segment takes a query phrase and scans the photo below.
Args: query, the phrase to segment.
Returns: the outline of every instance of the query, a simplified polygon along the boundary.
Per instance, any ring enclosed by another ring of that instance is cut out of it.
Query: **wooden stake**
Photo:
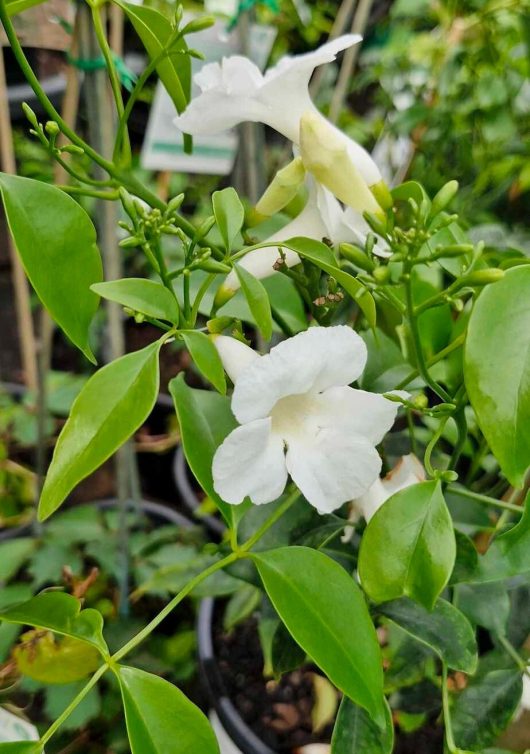
[[[25,383],[31,390],[36,390],[38,379],[37,359],[34,327],[31,310],[30,287],[17,252],[10,234],[8,234],[8,246],[10,255],[15,301],[15,305],[21,353],[21,359]],[[16,174],[16,164],[14,150],[4,63],[3,52],[0,47],[0,162],[2,170],[9,174]]]
[[[329,116],[331,122],[336,123],[343,107],[348,93],[348,87],[360,50],[360,43],[350,48],[345,52],[336,86],[331,100]],[[360,0],[354,15],[351,29],[351,33],[358,34],[363,34],[367,26],[371,9],[373,4],[373,0]]]

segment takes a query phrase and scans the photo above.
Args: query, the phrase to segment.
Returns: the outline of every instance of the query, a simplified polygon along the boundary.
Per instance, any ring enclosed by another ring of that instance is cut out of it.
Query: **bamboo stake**
[[[15,300],[15,305],[21,353],[21,359],[25,384],[32,390],[37,390],[38,375],[34,327],[31,310],[30,288],[12,238],[8,233],[8,247],[10,256]],[[16,174],[16,168],[6,80],[3,53],[0,48],[0,161],[2,170],[9,174]]]
[[[360,45],[355,45],[345,51],[337,83],[332,98],[330,106],[329,118],[331,122],[336,123],[343,107],[348,93],[348,87],[360,50]],[[360,0],[354,15],[351,29],[351,33],[358,34],[363,34],[367,26],[371,9],[373,4],[373,0]]]
[[[343,0],[335,18],[332,28],[328,37],[328,41],[331,41],[342,35],[345,31],[349,20],[356,4],[357,0]],[[322,85],[326,72],[326,66],[320,66],[316,71],[312,79],[310,90],[312,97],[316,98]]]

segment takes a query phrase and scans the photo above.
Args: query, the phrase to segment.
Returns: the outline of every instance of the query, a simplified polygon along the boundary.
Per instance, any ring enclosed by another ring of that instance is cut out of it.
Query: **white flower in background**
[[[425,471],[421,463],[413,453],[401,458],[393,469],[382,479],[378,478],[367,492],[353,501],[353,510],[361,513],[368,522],[387,499],[397,492],[415,484],[425,480]]]
[[[359,210],[377,211],[380,207],[368,189],[373,187],[377,195],[387,196],[379,168],[364,148],[348,137],[326,119],[313,104],[309,92],[309,82],[315,67],[334,60],[339,52],[361,41],[361,36],[352,34],[342,36],[325,44],[313,52],[296,56],[285,56],[263,75],[253,62],[242,56],[232,56],[204,66],[194,80],[201,90],[200,94],[190,102],[185,112],[174,121],[182,131],[195,135],[213,135],[247,121],[261,122],[275,129],[301,148],[301,156],[306,169],[314,172],[318,180],[336,193],[339,198]],[[342,175],[335,175],[338,166]]]
[[[530,710],[530,678],[525,672],[522,677],[522,695],[520,700],[519,705],[514,716],[515,720],[519,719],[522,715]],[[527,670],[530,671],[530,663],[527,667]]]
[[[366,493],[380,473],[381,460],[375,448],[394,423],[398,405],[382,396],[348,387],[362,373],[367,359],[366,347],[362,339],[348,326],[311,328],[273,347],[268,355],[261,356],[243,344],[227,336],[217,336],[214,340],[226,370],[235,384],[231,407],[240,426],[230,433],[215,453],[212,470],[215,490],[228,503],[239,504],[248,496],[256,505],[270,502],[282,495],[289,474],[309,502],[321,513],[331,512],[343,503]]]
[[[244,268],[258,279],[266,278],[276,272],[276,266],[281,258],[278,243],[297,237],[304,237],[320,241],[324,238],[330,239],[333,244],[344,242],[356,243],[364,246],[366,236],[370,229],[363,217],[352,209],[343,210],[340,204],[329,191],[311,179],[308,179],[309,191],[308,201],[299,215],[263,242],[270,245],[251,251],[238,261],[238,265]],[[220,300],[225,301],[240,288],[240,283],[235,271],[229,273],[221,288]],[[284,263],[289,268],[299,264],[301,260],[297,253],[283,247]]]

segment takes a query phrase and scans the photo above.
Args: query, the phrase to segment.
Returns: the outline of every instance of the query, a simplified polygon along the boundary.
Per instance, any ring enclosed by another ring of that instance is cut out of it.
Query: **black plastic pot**
[[[204,516],[199,513],[200,501],[190,479],[190,472],[183,451],[182,446],[179,446],[175,453],[173,465],[173,472],[175,484],[179,493],[181,500],[188,510],[214,537],[218,538],[222,536],[226,528],[223,521],[213,516],[208,515]]]
[[[213,618],[216,601],[212,598],[206,598],[201,603],[199,610],[197,622],[197,634],[200,676],[212,707],[226,733],[236,747],[244,754],[276,754],[270,748],[261,741],[245,722],[227,694],[218,665],[213,644]]]

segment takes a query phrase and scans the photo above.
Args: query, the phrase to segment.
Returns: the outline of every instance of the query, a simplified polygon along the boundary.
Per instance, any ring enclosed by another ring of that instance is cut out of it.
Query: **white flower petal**
[[[391,428],[395,420],[399,404],[384,398],[382,395],[348,387],[332,387],[315,397],[315,401],[320,405],[320,421],[327,426],[335,426],[346,432],[350,432],[365,437],[374,445],[380,443],[384,436]]]
[[[414,454],[409,454],[402,457],[382,481],[386,494],[387,498],[399,491],[420,482],[425,480],[425,470],[422,464]]]
[[[240,373],[251,363],[257,358],[259,358],[259,354],[248,346],[235,338],[221,335],[215,335],[213,340],[222,362],[224,368],[231,380],[235,383]]]
[[[408,487],[425,480],[425,471],[422,465],[415,455],[411,454],[402,457],[391,471],[382,479],[377,479],[367,492],[359,498],[353,501],[353,508],[361,511],[368,523],[376,512],[386,501],[390,497],[397,492]]]
[[[329,428],[321,430],[316,437],[299,437],[288,445],[286,458],[287,468],[292,478],[308,501],[321,513],[330,513],[348,500],[359,497],[367,491],[380,474],[381,460],[376,450],[365,438]]]
[[[299,122],[303,112],[314,108],[309,96],[308,85],[311,74],[316,66],[334,60],[338,52],[358,42],[361,38],[357,35],[344,35],[314,51],[303,55],[283,58],[263,76],[255,64],[240,55],[224,58],[221,64],[215,63],[204,66],[194,79],[203,92],[193,99],[184,113],[174,121],[182,131],[197,135],[208,135],[218,133],[246,121],[258,121],[269,125],[295,143],[299,142]]]
[[[284,341],[271,349],[270,353],[251,363],[238,377],[232,400],[232,410],[239,422],[243,423],[268,416],[277,402],[284,397],[310,392],[317,393],[336,385],[347,385],[360,376],[366,363],[367,353],[363,339],[349,327],[342,325],[331,327],[314,327]]]
[[[252,61],[242,56],[233,56],[223,59],[221,63],[212,63],[204,66],[194,79],[203,92],[192,100],[183,114],[177,117],[174,122],[183,132],[199,135],[212,135],[231,128],[244,121],[260,121],[267,116],[267,110],[256,96],[263,82],[262,74]]]
[[[240,504],[248,495],[254,504],[268,503],[278,498],[284,490],[287,478],[283,440],[271,432],[271,420],[267,418],[245,424],[232,431],[217,450],[213,460],[212,469],[214,488],[223,500],[230,504]]]

